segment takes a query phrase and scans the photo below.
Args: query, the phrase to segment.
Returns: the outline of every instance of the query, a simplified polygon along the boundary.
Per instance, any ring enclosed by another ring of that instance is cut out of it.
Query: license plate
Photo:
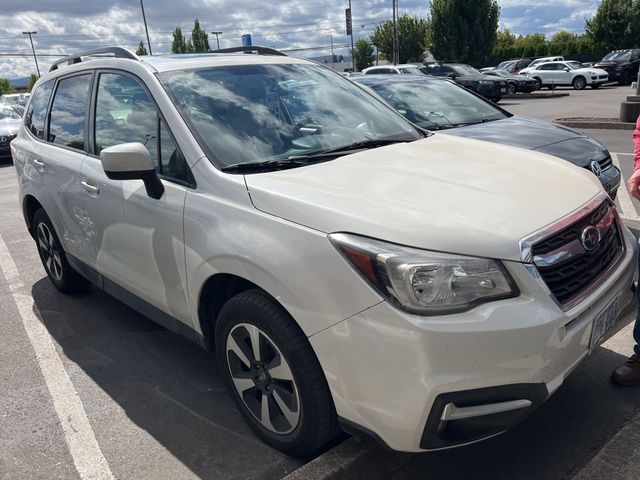
[[[620,311],[622,294],[620,292],[598,315],[593,322],[593,324],[589,348],[592,349],[598,346],[609,329],[613,327],[617,321]]]

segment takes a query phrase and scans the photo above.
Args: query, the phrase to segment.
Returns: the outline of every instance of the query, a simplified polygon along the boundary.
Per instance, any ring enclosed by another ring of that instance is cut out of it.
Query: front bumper
[[[507,83],[492,82],[491,84],[478,84],[478,93],[488,99],[493,99],[500,98],[508,94],[508,90]]]
[[[522,291],[519,297],[483,305],[465,313],[439,317],[420,317],[401,312],[385,301],[309,338],[327,377],[338,416],[379,438],[392,449],[411,452],[444,448],[480,440],[502,432],[531,412],[560,386],[571,371],[587,356],[593,320],[620,293],[623,305],[632,299],[631,286],[634,279],[636,250],[631,234],[625,229],[626,254],[617,269],[585,300],[569,311],[562,312],[550,296],[545,286],[523,263],[504,262]],[[488,402],[503,403],[526,398],[532,403],[527,408],[477,417],[473,422],[442,424],[444,409],[448,404],[463,408]]]

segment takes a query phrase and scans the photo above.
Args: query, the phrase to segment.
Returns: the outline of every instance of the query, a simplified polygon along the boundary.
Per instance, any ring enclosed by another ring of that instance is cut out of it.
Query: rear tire
[[[72,268],[68,261],[51,221],[43,209],[39,209],[35,213],[32,220],[33,229],[35,236],[36,244],[41,261],[50,280],[57,289],[63,293],[68,294],[72,294],[85,291],[91,283]]]
[[[239,410],[256,435],[274,448],[294,457],[308,457],[322,450],[332,441],[339,431],[335,409],[326,379],[314,351],[300,328],[285,310],[262,291],[256,289],[242,292],[229,300],[221,310],[216,323],[216,354],[231,394]]]
[[[572,84],[574,89],[577,90],[583,90],[586,86],[587,83],[585,78],[581,76],[577,76],[573,81]]]

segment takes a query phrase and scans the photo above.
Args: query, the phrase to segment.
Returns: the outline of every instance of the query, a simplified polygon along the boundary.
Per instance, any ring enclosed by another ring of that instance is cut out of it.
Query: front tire
[[[66,294],[71,294],[85,291],[89,285],[89,281],[83,277],[71,267],[68,261],[51,221],[46,213],[43,209],[38,209],[34,215],[32,221],[38,252],[46,272],[50,280],[57,289]]]
[[[276,449],[295,457],[309,457],[326,447],[339,432],[336,413],[324,374],[312,348],[303,332],[286,311],[263,292],[257,289],[243,292],[230,299],[221,309],[216,326],[216,348],[219,365],[223,371],[231,394],[239,410],[257,436]]]
[[[509,84],[508,87],[508,95],[515,95],[517,90],[515,85],[511,84]]]
[[[586,81],[584,77],[580,76],[574,79],[572,83],[574,89],[577,90],[583,90],[586,86]]]

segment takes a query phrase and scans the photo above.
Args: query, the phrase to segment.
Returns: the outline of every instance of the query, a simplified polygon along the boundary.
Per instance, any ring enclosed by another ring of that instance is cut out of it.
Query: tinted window
[[[44,128],[47,109],[53,86],[53,81],[49,81],[40,85],[33,94],[28,110],[25,116],[25,127],[34,135],[38,138],[44,140]]]
[[[186,181],[186,165],[184,160],[167,129],[159,116],[155,105],[141,84],[135,79],[125,75],[106,73],[100,75],[96,105],[95,134],[96,147],[94,153],[99,154],[102,149],[119,144],[131,142],[139,142],[146,146],[159,174]]]
[[[85,131],[84,131],[87,101],[92,78],[89,73],[60,80],[54,97],[51,109],[48,140],[56,144],[71,147],[83,151],[85,147]]]
[[[540,70],[555,70],[555,69],[554,65],[546,63],[541,65],[536,69]]]

